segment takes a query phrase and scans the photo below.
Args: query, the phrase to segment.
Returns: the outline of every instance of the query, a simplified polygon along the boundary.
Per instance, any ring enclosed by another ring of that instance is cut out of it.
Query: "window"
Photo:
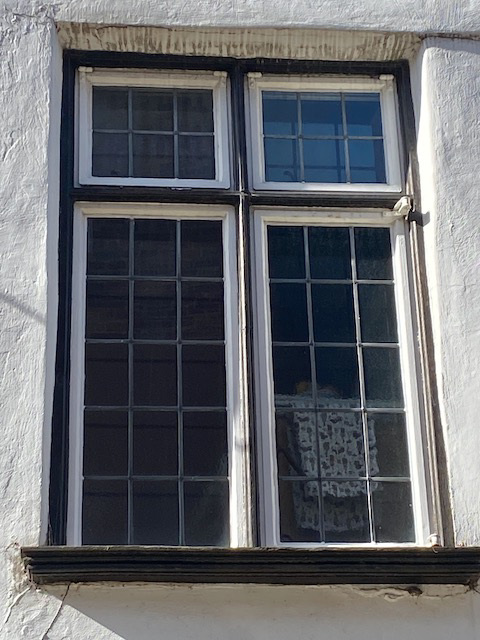
[[[257,62],[197,61],[206,68],[167,69],[86,67],[87,56],[73,57],[78,93],[75,146],[78,171],[67,176],[65,193],[73,218],[73,261],[70,348],[65,356],[70,368],[67,543],[72,544],[317,547],[324,545],[424,545],[430,533],[410,286],[407,225],[392,209],[405,187],[400,168],[402,158],[394,76],[293,74]]]

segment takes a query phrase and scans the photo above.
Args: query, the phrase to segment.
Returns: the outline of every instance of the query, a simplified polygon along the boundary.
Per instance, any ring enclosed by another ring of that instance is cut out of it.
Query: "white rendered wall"
[[[1,267],[0,308],[0,505],[0,640],[151,640],[158,638],[173,640],[262,639],[289,640],[297,635],[307,639],[404,640],[409,637],[431,640],[480,638],[480,598],[475,591],[453,588],[430,588],[418,596],[398,589],[174,586],[71,586],[62,605],[66,587],[38,591],[26,584],[17,548],[45,542],[50,427],[56,323],[58,192],[58,151],[61,75],[61,54],[53,21],[177,26],[201,24],[206,27],[239,26],[281,26],[283,30],[269,34],[259,31],[241,51],[248,55],[278,55],[278,51],[293,55],[363,59],[410,56],[418,130],[422,207],[430,221],[425,228],[436,359],[457,543],[480,544],[480,427],[480,392],[477,360],[480,352],[480,221],[480,134],[478,122],[480,90],[480,44],[466,39],[426,39],[420,47],[416,36],[382,38],[366,33],[314,32],[313,27],[429,32],[470,32],[478,27],[480,10],[477,1],[426,0],[390,1],[299,0],[286,2],[238,0],[188,2],[181,0],[95,0],[41,4],[34,1],[8,0],[9,9],[0,14],[0,260]],[[115,48],[110,40],[102,41],[99,30],[84,36],[91,48]],[[307,26],[309,49],[301,49],[302,31],[292,35],[285,27]],[[120,29],[124,43],[139,33]],[[143,49],[149,32],[144,32],[136,50]],[[74,27],[62,34],[74,43]],[[268,49],[272,37],[279,46]]]

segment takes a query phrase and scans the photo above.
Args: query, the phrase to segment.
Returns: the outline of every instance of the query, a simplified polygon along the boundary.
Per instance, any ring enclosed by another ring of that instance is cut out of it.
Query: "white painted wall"
[[[191,640],[275,638],[404,640],[409,637],[440,640],[480,638],[480,597],[476,592],[453,588],[430,588],[418,597],[393,589],[188,586],[97,585],[71,586],[62,606],[65,588],[37,591],[26,584],[17,548],[45,541],[50,421],[55,343],[58,194],[58,151],[61,75],[61,54],[54,21],[138,25],[138,31],[116,30],[117,42],[112,44],[112,30],[82,30],[64,24],[59,35],[63,43],[100,48],[166,48],[193,40],[192,32],[176,31],[167,45],[169,30],[152,30],[152,26],[174,27],[203,25],[202,52],[213,49],[222,54],[237,47],[238,55],[297,55],[301,57],[372,59],[409,56],[417,121],[423,211],[429,213],[425,233],[436,359],[457,543],[480,544],[480,467],[479,390],[478,356],[480,352],[480,178],[480,126],[480,43],[464,37],[480,25],[479,1],[423,0],[388,1],[302,0],[201,0],[193,3],[180,0],[74,0],[44,4],[33,0],[8,0],[0,15],[0,258],[1,270],[0,303],[0,502],[0,639],[150,640],[156,638]],[[428,38],[420,45],[418,33],[463,33],[462,39]],[[230,45],[220,27],[249,27],[249,36],[233,30]],[[286,31],[286,27],[309,27],[309,31]],[[341,33],[338,29],[359,29],[356,34]],[[392,31],[388,39],[373,32]],[[281,27],[280,31],[257,30],[264,27]],[[338,30],[322,33],[314,28]]]

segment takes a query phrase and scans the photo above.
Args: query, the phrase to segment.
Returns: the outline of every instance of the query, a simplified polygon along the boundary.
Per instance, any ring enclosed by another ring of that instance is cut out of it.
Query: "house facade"
[[[39,3],[8,0],[1,12],[1,292],[2,444],[0,448],[1,525],[0,638],[11,639],[289,638],[294,632],[308,638],[477,638],[480,633],[480,499],[478,362],[480,331],[479,119],[475,106],[480,96],[480,10],[471,2],[356,3],[323,1],[198,3],[104,2]]]

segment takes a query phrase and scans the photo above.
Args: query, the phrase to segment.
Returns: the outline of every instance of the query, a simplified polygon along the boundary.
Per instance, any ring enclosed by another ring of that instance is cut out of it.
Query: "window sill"
[[[22,556],[30,578],[36,584],[97,582],[101,581],[177,583],[246,583],[291,585],[350,584],[475,584],[480,576],[480,548],[401,548],[360,550],[356,549],[290,549],[256,548],[244,549],[163,547],[153,546],[79,546],[23,547]]]

